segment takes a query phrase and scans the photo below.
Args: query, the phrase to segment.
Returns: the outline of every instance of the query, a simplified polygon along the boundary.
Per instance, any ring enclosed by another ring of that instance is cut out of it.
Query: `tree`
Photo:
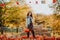
[[[2,7],[0,7],[0,22],[1,34],[3,34],[2,25]]]

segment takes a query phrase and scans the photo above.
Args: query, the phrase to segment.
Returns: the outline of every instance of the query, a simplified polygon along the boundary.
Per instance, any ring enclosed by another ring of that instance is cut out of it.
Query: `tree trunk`
[[[16,33],[18,33],[18,26],[16,29]]]
[[[3,29],[1,29],[1,34],[3,34]]]

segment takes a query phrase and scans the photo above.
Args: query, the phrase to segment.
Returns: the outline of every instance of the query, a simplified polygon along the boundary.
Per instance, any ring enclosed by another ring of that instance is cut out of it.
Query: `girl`
[[[26,18],[26,25],[28,30],[29,28],[29,32],[27,32],[27,37],[29,37],[29,33],[31,30],[31,34],[32,32],[34,39],[35,37],[33,28],[32,17],[32,13],[33,12],[29,11]]]

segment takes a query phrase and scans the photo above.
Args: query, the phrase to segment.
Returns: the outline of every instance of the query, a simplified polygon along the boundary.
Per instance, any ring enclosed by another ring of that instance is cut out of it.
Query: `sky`
[[[28,6],[29,7],[33,10],[31,11],[34,12],[36,14],[40,14],[49,15],[54,13],[54,8],[49,8],[49,6],[53,5],[52,1],[54,0],[45,0],[45,4],[42,4],[41,1],[43,0],[24,0],[25,2]],[[4,0],[5,2],[9,2],[11,0]],[[38,1],[38,4],[36,4],[36,1]],[[1,1],[2,0],[0,0],[0,1]],[[59,1],[60,1],[60,0],[59,0]]]
[[[9,2],[11,0],[4,0],[4,2]],[[3,0],[0,0],[1,1]]]
[[[50,5],[54,4],[52,2],[52,0],[46,0],[46,3],[44,4],[41,3],[42,0],[25,0],[26,4],[31,8],[34,13],[39,14],[49,15],[53,13],[54,11],[54,9],[53,8],[49,8],[49,4]],[[38,1],[38,4],[36,4],[36,1]],[[29,3],[30,2],[32,3]]]

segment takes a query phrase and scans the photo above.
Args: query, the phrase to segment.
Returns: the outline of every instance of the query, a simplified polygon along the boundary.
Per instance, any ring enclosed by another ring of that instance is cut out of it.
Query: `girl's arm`
[[[28,27],[28,21],[26,17],[26,27]]]

